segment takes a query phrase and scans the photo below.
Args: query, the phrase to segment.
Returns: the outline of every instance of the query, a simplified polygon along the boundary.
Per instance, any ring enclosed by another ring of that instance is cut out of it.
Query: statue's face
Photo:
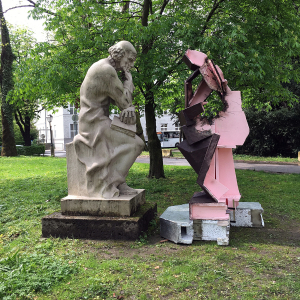
[[[133,68],[135,60],[135,58],[132,52],[126,51],[125,55],[122,58],[119,62],[119,66],[120,70],[128,71],[129,72],[131,68]]]

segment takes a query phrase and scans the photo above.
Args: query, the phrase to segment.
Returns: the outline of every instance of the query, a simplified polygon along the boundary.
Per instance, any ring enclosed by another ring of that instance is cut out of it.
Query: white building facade
[[[57,108],[55,113],[49,112],[44,110],[40,112],[40,118],[36,121],[35,125],[39,132],[39,140],[46,143],[51,143],[50,134],[50,128],[49,124],[46,119],[47,116],[51,114],[53,117],[52,123],[53,137],[56,150],[66,150],[66,144],[72,142],[74,137],[78,132],[78,123],[73,121],[75,115],[79,114],[73,104],[69,104],[68,108]],[[174,121],[171,119],[171,115],[165,111],[163,115],[159,117],[156,117],[156,132],[171,131],[179,131],[179,127],[174,125]],[[141,123],[146,140],[147,140],[146,125],[146,121],[144,115],[141,118]]]

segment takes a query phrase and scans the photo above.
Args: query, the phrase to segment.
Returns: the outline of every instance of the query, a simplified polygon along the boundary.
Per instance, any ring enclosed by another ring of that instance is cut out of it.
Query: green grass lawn
[[[262,162],[273,163],[271,162],[278,163],[300,163],[298,159],[299,158],[280,157],[265,157],[248,155],[238,154],[233,154],[234,160],[239,160],[253,162]],[[185,158],[177,148],[170,148],[171,151],[172,149],[172,156],[175,158]],[[147,151],[143,151],[141,155],[144,156],[149,156],[149,152]]]
[[[102,241],[41,238],[41,217],[60,210],[60,199],[67,195],[66,160],[62,158],[40,157],[0,158],[0,299],[254,299],[300,299],[300,202],[299,198],[300,174],[273,174],[261,172],[237,170],[237,177],[243,201],[259,201],[264,209],[265,228],[231,228],[230,237],[230,245],[226,247],[217,246],[216,242],[195,242],[191,245],[177,245],[170,242],[160,242],[158,227],[153,226],[152,231],[145,234],[137,241]],[[194,192],[199,190],[196,180],[196,175],[190,167],[165,166],[166,179],[151,180],[146,177],[148,170],[148,164],[134,164],[128,176],[128,183],[132,188],[146,188],[146,200],[152,203],[157,202],[159,216],[168,206],[187,203]]]

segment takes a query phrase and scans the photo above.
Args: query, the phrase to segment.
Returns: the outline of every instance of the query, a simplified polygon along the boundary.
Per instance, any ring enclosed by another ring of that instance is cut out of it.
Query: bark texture
[[[6,100],[8,92],[13,88],[12,67],[14,56],[11,48],[9,34],[5,19],[3,13],[2,5],[2,1],[0,0],[0,16],[1,38],[2,42],[1,63],[0,77],[2,104],[1,108],[2,124],[2,147],[1,156],[17,156],[17,152],[15,142],[13,126],[13,108]]]
[[[154,177],[158,179],[158,178],[165,177],[164,173],[162,153],[161,148],[161,144],[157,136],[156,129],[155,107],[154,102],[154,96],[152,92],[148,91],[146,98],[145,110],[146,118],[146,123],[148,139],[148,146],[150,158],[150,165],[148,177],[150,178]]]
[[[151,90],[153,83],[147,83],[146,86],[146,90],[144,94],[145,98],[145,107],[146,127],[148,138],[148,145],[150,160],[149,172],[148,177],[150,178],[154,177],[158,179],[158,178],[165,177],[164,173],[162,153],[161,148],[161,144],[157,136],[156,129],[155,107],[154,96]],[[152,9],[152,4],[151,0],[146,0],[144,1],[142,17],[141,21],[143,26],[148,26],[148,22],[149,14]],[[143,45],[143,54],[148,53],[152,46],[152,41],[150,40],[149,42]]]

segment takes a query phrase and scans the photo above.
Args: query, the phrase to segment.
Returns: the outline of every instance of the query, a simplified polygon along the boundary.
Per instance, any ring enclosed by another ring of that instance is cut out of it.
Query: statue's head
[[[108,51],[109,51],[111,57],[112,57],[116,64],[116,69],[119,70],[129,71],[133,66],[136,58],[137,53],[135,49],[131,43],[127,41],[121,41],[116,44],[115,45],[110,47]]]

